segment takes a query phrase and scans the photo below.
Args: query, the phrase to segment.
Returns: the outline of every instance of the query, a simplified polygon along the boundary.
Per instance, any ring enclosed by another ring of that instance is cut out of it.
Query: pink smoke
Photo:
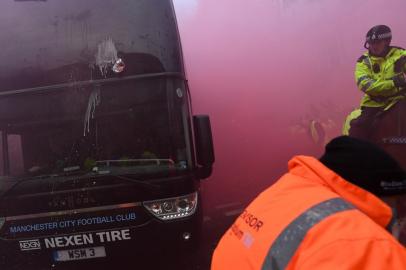
[[[313,139],[302,129],[310,118],[326,123],[328,137],[340,135],[343,120],[347,113],[357,106],[362,95],[356,88],[353,76],[355,62],[363,52],[364,36],[369,28],[377,24],[387,24],[393,29],[393,45],[406,46],[405,16],[406,0],[372,0],[368,1],[316,0],[195,0],[192,7],[185,5],[185,1],[175,0],[187,71],[195,114],[210,114],[216,151],[216,161],[212,177],[204,182],[203,190],[207,199],[215,203],[226,203],[232,201],[246,202],[277,179],[286,169],[289,158],[294,154],[321,155],[323,148],[314,144]]]

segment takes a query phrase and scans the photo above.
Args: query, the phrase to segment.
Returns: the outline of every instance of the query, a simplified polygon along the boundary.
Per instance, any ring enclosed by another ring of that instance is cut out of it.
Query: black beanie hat
[[[325,152],[319,160],[327,167],[335,172],[343,178],[348,181],[378,196],[385,196],[406,193],[406,174],[394,158],[373,143],[347,136],[341,136],[331,140],[325,147]]]

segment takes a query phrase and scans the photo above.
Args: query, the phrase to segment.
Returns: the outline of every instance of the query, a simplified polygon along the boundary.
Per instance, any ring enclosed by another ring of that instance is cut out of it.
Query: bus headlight
[[[151,201],[147,201],[143,202],[144,207],[151,213],[156,217],[162,220],[170,220],[182,218],[190,216],[196,211],[198,196],[197,192],[184,196],[170,198],[158,200]]]

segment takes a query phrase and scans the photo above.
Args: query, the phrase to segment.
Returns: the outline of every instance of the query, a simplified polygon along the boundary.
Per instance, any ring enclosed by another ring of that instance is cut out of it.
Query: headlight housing
[[[151,213],[156,217],[161,220],[171,220],[188,217],[194,214],[196,210],[198,201],[198,193],[194,191],[194,193],[183,196],[164,199],[159,200],[147,201],[143,202],[144,207]]]

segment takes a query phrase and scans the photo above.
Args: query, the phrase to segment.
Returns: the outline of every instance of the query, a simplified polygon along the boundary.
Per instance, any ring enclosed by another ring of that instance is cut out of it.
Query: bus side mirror
[[[198,173],[198,177],[201,179],[207,178],[211,175],[212,171],[212,166],[215,160],[213,142],[212,137],[211,126],[209,116],[205,115],[195,115],[193,117],[194,131],[197,162],[199,166]]]

